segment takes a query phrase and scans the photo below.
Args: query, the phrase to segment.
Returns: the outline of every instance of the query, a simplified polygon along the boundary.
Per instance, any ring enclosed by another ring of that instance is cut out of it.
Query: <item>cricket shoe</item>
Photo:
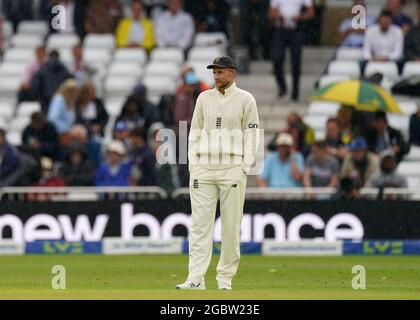
[[[203,282],[197,282],[189,280],[187,280],[187,281],[181,284],[176,285],[176,289],[189,290],[205,290],[205,283]]]
[[[223,281],[218,281],[218,289],[221,290],[232,290],[232,286],[229,284]]]

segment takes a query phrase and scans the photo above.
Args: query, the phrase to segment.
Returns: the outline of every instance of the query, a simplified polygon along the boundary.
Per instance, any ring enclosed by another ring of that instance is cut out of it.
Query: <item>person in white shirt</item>
[[[247,178],[255,158],[259,137],[259,119],[255,98],[248,92],[236,87],[235,81],[237,67],[232,57],[217,57],[207,68],[212,69],[216,86],[213,90],[207,90],[199,95],[194,111],[189,137],[188,154],[190,174],[191,224],[189,231],[189,273],[187,282],[177,285],[177,289],[205,289],[204,277],[211,261],[213,244],[213,234],[217,201],[220,200],[222,246],[220,258],[217,268],[217,275],[218,289],[228,290],[232,289],[232,281],[238,268],[240,257],[240,230],[244,203]]]
[[[168,5],[168,9],[158,16],[156,23],[156,34],[157,42],[159,47],[177,47],[186,50],[191,46],[195,30],[194,22],[191,15],[182,10],[182,0],[169,0]]]
[[[381,13],[377,24],[368,29],[365,36],[363,49],[364,59],[371,61],[397,61],[401,59],[403,55],[404,39],[403,32],[401,28],[392,24],[393,16],[391,12],[387,10],[383,10]]]
[[[301,51],[304,41],[302,32],[299,28],[299,23],[303,21],[309,20],[314,17],[314,9],[312,0],[270,0],[269,18],[274,24],[275,29],[273,37],[272,48],[272,56],[279,92],[278,94],[280,98],[287,93],[287,86],[285,80],[283,67],[286,48],[290,48],[292,64],[292,76],[293,80],[292,97],[292,101],[297,101],[299,97],[299,85],[301,69]]]

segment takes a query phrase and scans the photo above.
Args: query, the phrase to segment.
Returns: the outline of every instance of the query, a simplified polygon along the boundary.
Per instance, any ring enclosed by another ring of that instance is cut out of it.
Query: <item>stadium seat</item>
[[[308,113],[310,115],[319,115],[332,117],[336,116],[337,112],[340,107],[340,104],[335,102],[323,101],[312,101],[309,106]]]
[[[30,117],[32,113],[39,111],[41,111],[41,105],[38,103],[40,102],[23,102],[18,105],[16,115],[18,117]]]
[[[316,130],[315,133],[315,139],[318,141],[324,140],[326,137],[326,132],[323,130]]]
[[[390,61],[386,62],[371,61],[367,63],[364,74],[365,76],[369,76],[377,72],[382,74],[386,77],[393,80],[397,79],[399,75],[398,70],[397,64],[394,62]]]
[[[151,56],[151,61],[154,62],[170,62],[180,64],[184,61],[184,53],[182,49],[176,48],[157,48],[152,51]]]
[[[106,49],[110,51],[114,50],[115,46],[115,36],[112,34],[88,34],[85,38],[83,44],[84,48],[87,49],[93,48],[96,49]]]
[[[3,57],[3,61],[12,62],[19,62],[28,63],[35,59],[35,53],[34,49],[30,48],[8,48],[5,53]]]
[[[147,61],[147,55],[145,50],[144,49],[134,48],[123,48],[115,50],[114,57],[113,56],[114,61],[123,62],[138,63],[136,64],[144,65]]]
[[[411,176],[407,177],[406,178],[408,186],[408,188],[420,188],[420,178],[419,176],[415,177],[409,177]],[[419,200],[418,198],[415,200]],[[417,195],[416,197],[418,197]],[[412,200],[414,200],[413,198]]]
[[[412,161],[404,161],[400,162],[397,168],[397,173],[403,176],[408,177],[420,177],[420,170],[418,169],[420,165],[420,162]]]
[[[46,36],[48,34],[49,30],[49,26],[47,22],[45,21],[33,21],[29,20],[27,21],[23,21],[19,23],[18,28],[17,30],[18,34],[26,34]]]
[[[96,65],[100,64],[101,65],[108,65],[112,58],[112,56],[110,52],[106,49],[100,49],[88,48],[90,49],[85,49],[83,54],[83,58],[82,58],[84,63]]]
[[[153,102],[153,103],[157,103],[163,94],[175,94],[177,86],[177,81],[174,80],[173,77],[163,76],[152,76],[148,75],[143,78],[143,84],[146,86],[149,100]]]
[[[350,48],[342,47],[337,50],[336,55],[336,60],[337,60],[358,61],[363,59],[363,49],[359,48]]]
[[[80,43],[80,39],[78,35],[76,34],[71,34],[58,33],[54,34],[51,34],[47,39],[46,45],[47,49],[57,49],[72,48],[76,46],[76,45]]]
[[[411,145],[410,148],[410,152],[404,157],[404,161],[416,161],[420,163],[420,146]]]
[[[15,99],[21,83],[21,77],[19,76],[0,76],[0,97],[2,98],[6,98]]]
[[[145,75],[150,76],[166,76],[171,77],[176,80],[179,76],[180,72],[178,64],[173,62],[159,62],[155,61],[147,64],[145,68]]]
[[[106,110],[110,116],[111,117],[115,117],[119,115],[122,109],[124,102],[125,99],[123,98],[110,98],[105,101],[105,106]]]
[[[15,109],[15,107],[13,103],[3,101],[1,102],[0,103],[0,119],[4,120],[8,120],[9,119],[13,116]]]
[[[19,48],[31,48],[33,49],[44,44],[43,36],[39,35],[18,34],[14,34],[10,39],[10,44],[12,47]]]
[[[321,131],[325,130],[325,128],[326,122],[328,118],[327,116],[319,115],[305,115],[303,119],[304,122],[316,131]]]
[[[6,138],[9,143],[14,146],[20,146],[22,143],[22,131],[16,130],[8,130],[6,134]]]
[[[106,78],[105,83],[105,94],[107,98],[114,97],[124,97],[128,95],[130,93],[137,82],[137,81],[136,77],[130,76],[111,76]]]
[[[189,51],[188,56],[188,60],[190,61],[205,62],[209,64],[209,63],[214,62],[213,61],[215,57],[223,55],[223,51],[220,48],[212,46],[214,47],[194,47]]]
[[[137,78],[138,79],[142,76],[143,72],[143,70],[141,66],[137,64],[135,64],[128,62],[112,62],[107,71],[108,75],[111,76],[133,76]]]
[[[23,132],[23,131],[30,122],[30,117],[28,116],[26,117],[16,117],[11,120],[9,126],[8,125],[8,130],[12,131]]]
[[[338,61],[331,61],[328,67],[328,75],[348,76],[354,78],[359,78],[360,76],[360,66],[358,62],[354,61],[342,61],[338,60]]]
[[[405,63],[403,70],[402,75],[404,78],[412,76],[420,76],[420,62],[409,61]]]
[[[4,77],[11,76],[22,76],[26,68],[26,63],[12,62],[4,62],[0,64],[0,76],[6,76]]]
[[[397,114],[388,114],[387,116],[389,124],[394,128],[401,131],[402,134],[406,137],[408,136],[409,126],[409,116],[405,115]]]
[[[327,76],[322,76],[319,81],[318,87],[321,88],[337,82],[344,81],[352,79],[351,78],[347,76],[331,75],[325,75]]]
[[[398,104],[401,111],[404,115],[411,115],[417,111],[417,103],[414,101],[398,101]]]
[[[221,46],[225,48],[228,44],[228,41],[226,35],[222,32],[200,32],[195,35],[195,37],[193,43],[195,47]]]
[[[73,64],[74,62],[74,57],[72,48],[65,48],[63,49],[59,49],[60,59],[66,66],[69,66]]]

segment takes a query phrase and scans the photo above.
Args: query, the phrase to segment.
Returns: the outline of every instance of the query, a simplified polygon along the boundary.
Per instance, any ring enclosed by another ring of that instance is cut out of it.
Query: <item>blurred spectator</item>
[[[259,176],[258,185],[261,187],[286,188],[301,187],[303,174],[305,167],[304,159],[301,153],[295,151],[294,146],[293,137],[287,133],[281,133],[277,138],[276,143],[278,150],[276,153],[272,153],[266,158],[263,173]]]
[[[54,49],[49,55],[49,57],[47,61],[39,70],[33,77],[31,83],[31,87],[36,99],[40,101],[44,112],[47,112],[50,103],[53,96],[63,81],[73,77],[70,73],[59,59],[59,53]]]
[[[76,111],[77,115],[77,122],[82,124],[87,127],[91,136],[98,137],[102,137],[104,134],[104,129],[107,124],[109,117],[102,100],[96,96],[95,86],[91,80],[85,84],[81,86],[79,95],[76,103],[77,107]]]
[[[134,184],[140,186],[152,186],[156,185],[156,175],[155,168],[156,160],[155,156],[153,152],[147,144],[147,132],[142,128],[134,128],[130,133],[131,150],[129,155],[132,163],[132,176]]]
[[[395,154],[398,163],[403,159],[403,158],[409,151],[409,145],[405,141],[403,135],[397,130],[389,126],[387,118],[386,113],[382,112],[377,112],[374,114],[373,127],[367,134],[366,139],[370,151],[375,152],[379,154],[387,150],[392,150]]]
[[[107,145],[106,150],[106,161],[104,161],[96,171],[95,182],[95,186],[130,186],[131,164],[125,160],[126,153],[126,149],[124,145],[121,141],[117,141],[113,140]]]
[[[34,101],[34,94],[31,87],[31,82],[34,76],[38,71],[47,61],[47,56],[46,51],[44,46],[39,46],[41,47],[36,48],[36,59],[31,62],[27,65],[22,79],[21,86],[20,90],[18,94],[18,103],[25,101]]]
[[[342,105],[337,113],[337,119],[342,140],[344,144],[349,144],[351,140],[355,138],[364,134],[368,127],[367,122],[362,113],[357,111],[351,106],[346,105]]]
[[[189,174],[188,165],[184,164],[180,164],[177,166],[176,156],[177,141],[170,138],[164,141],[157,139],[157,135],[161,129],[165,129],[164,123],[159,122],[155,122],[150,128],[147,135],[148,143],[153,153],[156,160],[155,168],[157,185],[161,187],[171,194],[176,188],[183,186],[188,187],[189,181]],[[162,150],[158,151],[162,147],[165,151],[162,155]],[[182,167],[185,170],[181,170]],[[159,156],[162,157],[158,159]],[[182,185],[180,180],[182,180]],[[161,158],[165,157],[165,159]]]
[[[13,24],[14,32],[16,32],[18,26],[21,21],[28,20],[33,20],[33,14],[32,10],[33,6],[33,0],[2,0],[1,5],[2,16]]]
[[[71,33],[75,33],[81,38],[85,36],[84,23],[86,8],[88,4],[89,0],[49,0],[48,16],[50,21],[51,32]],[[52,8],[56,5],[60,5],[64,7],[65,20],[65,24],[64,29],[55,29],[52,22],[56,14],[53,13]]]
[[[67,148],[70,148],[72,145],[77,144],[81,145],[86,153],[87,153],[88,159],[92,162],[95,167],[98,167],[102,161],[101,143],[91,137],[88,136],[88,130],[84,125],[80,124],[76,124],[70,129],[69,134],[69,142],[68,147],[64,148],[65,154],[68,153]]]
[[[227,28],[227,23],[229,19],[230,13],[230,5],[227,1],[223,0],[196,0],[201,9],[196,12],[193,16],[196,20],[197,32],[222,32],[228,35]]]
[[[127,147],[129,144],[129,136],[130,130],[128,126],[125,121],[117,121],[114,126],[113,133],[113,139],[119,141],[120,141]]]
[[[339,29],[340,35],[342,41],[341,46],[346,47],[363,47],[365,33],[367,28],[375,24],[375,18],[370,16],[366,15],[365,19],[366,23],[366,28],[356,28],[358,29],[353,28],[353,22],[355,15],[359,13],[357,12],[353,13],[352,12],[352,16],[342,22]],[[366,8],[364,0],[353,0],[353,6],[362,6]]]
[[[407,188],[407,181],[405,177],[400,175],[396,173],[397,163],[395,155],[393,152],[388,150],[381,154],[380,165],[380,170],[376,172],[371,176],[367,182],[367,187],[378,188],[382,189],[387,188]]]
[[[267,18],[267,13],[269,6],[269,0],[241,0],[241,27],[244,38],[245,44],[247,47],[249,55],[253,60],[258,58],[258,49],[262,47],[262,54],[264,59],[268,60],[270,57],[270,42],[271,26]]]
[[[375,153],[368,151],[368,147],[365,139],[360,137],[353,140],[349,145],[351,151],[351,155],[346,158],[341,168],[340,177],[345,178],[346,177],[352,179],[358,188],[364,187],[366,183],[375,171],[376,172],[379,168],[379,161],[378,157]]]
[[[271,0],[270,4],[269,15],[270,19],[274,24],[275,28],[273,38],[272,56],[273,60],[278,88],[279,92],[277,96],[282,97],[287,93],[287,86],[284,76],[283,63],[284,65],[286,47],[290,47],[292,66],[292,76],[293,80],[292,91],[292,100],[297,101],[299,97],[299,85],[301,69],[301,53],[304,37],[299,27],[299,22],[307,21],[314,17],[314,9],[312,0],[297,0],[293,1],[287,0]]]
[[[287,133],[288,133],[293,137],[294,145],[296,151],[301,153],[304,157],[305,158],[309,155],[310,151],[310,145],[306,144],[305,139],[305,133],[304,129],[300,126],[296,124],[291,124],[287,129]]]
[[[187,76],[191,76],[191,74],[197,77],[198,79],[198,77],[193,67],[187,63],[183,65],[182,65],[180,69],[180,74],[182,83],[177,89],[177,93],[179,93],[184,90],[184,86],[186,83],[186,78]],[[199,79],[198,80],[200,92],[200,93],[204,91],[212,89],[213,88],[203,81]]]
[[[404,42],[404,37],[401,28],[395,25],[392,25],[392,21],[393,17],[391,12],[387,10],[383,10],[381,13],[377,24],[371,27],[366,31],[366,35],[364,41],[364,59],[375,61],[397,61],[402,58]]]
[[[344,143],[339,129],[339,124],[337,118],[328,118],[326,125],[326,137],[325,142],[327,146],[328,153],[332,156],[336,157],[340,163],[350,154]]]
[[[415,145],[420,146],[420,103],[417,103],[417,109],[416,113],[415,113],[410,116],[409,133],[409,143]]]
[[[161,15],[159,15],[156,21],[156,38],[159,47],[175,47],[182,48],[185,52],[191,46],[195,30],[193,19],[191,15],[182,10],[182,0],[168,0],[168,10],[164,11]]]
[[[339,189],[338,187],[337,193],[334,198],[338,200],[354,200],[361,199],[362,197],[360,191],[360,187],[351,179],[346,177],[341,179],[340,180]]]
[[[287,126],[286,130],[290,130],[293,132],[299,133],[297,138],[295,139],[297,143],[297,149],[304,149],[309,150],[308,148],[315,140],[315,135],[314,131],[310,126],[303,122],[302,118],[299,114],[295,112],[291,112],[287,117],[286,122],[287,122]],[[279,134],[277,134],[270,143],[268,147],[269,151],[274,151],[277,149],[276,144],[276,140]]]
[[[191,123],[193,114],[195,107],[196,101],[200,93],[200,85],[199,81],[197,77],[194,73],[190,72],[191,73],[187,73],[184,79],[184,84],[182,90],[176,94],[173,113],[174,116],[175,128],[177,135],[179,134],[179,121],[187,121],[187,127],[188,133]]]
[[[132,93],[127,99],[123,106],[122,111],[116,121],[124,121],[128,127],[129,130],[133,129],[136,127],[143,127],[148,131],[152,123],[159,121],[160,117],[158,108],[151,103],[151,102],[147,100],[147,89],[143,84],[139,84],[134,88]]]
[[[79,89],[77,83],[74,79],[70,79],[63,82],[63,83],[58,90],[57,93],[52,100],[48,112],[48,119],[55,127],[59,135],[60,144],[65,145],[69,142],[69,131],[76,122],[76,114],[75,105],[78,98]]]
[[[97,71],[95,67],[89,66],[83,61],[83,54],[84,52],[83,47],[81,43],[78,43],[73,49],[73,63],[70,71],[73,75],[74,78],[80,83],[82,83],[88,81],[93,75],[96,71]]]
[[[312,151],[308,159],[306,164],[306,168],[303,177],[303,181],[304,187],[337,187],[338,182],[338,178],[340,167],[338,162],[335,157],[329,155],[327,148],[327,144],[323,141],[321,142],[315,142],[312,146]]]
[[[52,159],[47,157],[42,157],[40,163],[41,161],[41,177],[37,182],[32,185],[35,187],[48,187],[52,188],[59,187],[64,187],[65,183],[63,179],[56,174],[54,168],[54,163]],[[50,200],[52,196],[61,195],[58,193],[34,193],[32,194],[28,194],[27,196],[30,201],[46,201]]]
[[[123,16],[123,12],[121,4],[119,0],[90,0],[86,10],[84,24],[84,28],[86,33],[100,34],[104,34],[115,33],[116,28],[120,20]]]
[[[84,146],[76,142],[70,144],[66,150],[66,154],[60,168],[60,175],[64,180],[67,186],[92,186],[94,178],[95,172],[93,164],[89,159],[88,155],[85,150]]]
[[[393,18],[392,23],[397,26],[401,28],[404,34],[408,34],[407,33],[413,25],[413,20],[409,17],[401,12],[401,6],[402,8],[401,0],[387,0],[387,2],[386,9],[390,11],[392,15]]]
[[[21,160],[18,152],[12,145],[7,142],[6,137],[6,132],[2,129],[0,129],[0,186],[4,186],[11,185],[6,183],[8,177],[18,170],[19,165]]]
[[[406,35],[404,49],[404,58],[409,61],[420,61],[420,8],[420,4],[419,2],[418,9],[418,14],[419,20],[416,26],[413,26]]]
[[[60,157],[60,152],[58,139],[58,135],[54,125],[45,120],[45,116],[40,112],[34,112],[31,116],[31,121],[29,125],[24,129],[22,136],[22,147],[32,154],[38,159],[42,157],[48,157],[54,160],[58,160]]]
[[[143,48],[150,52],[155,45],[154,32],[153,24],[149,19],[144,16],[144,10],[143,3],[138,0],[134,0],[131,5],[132,17],[130,18],[125,18],[119,22],[118,27],[116,33],[116,39],[118,47]]]

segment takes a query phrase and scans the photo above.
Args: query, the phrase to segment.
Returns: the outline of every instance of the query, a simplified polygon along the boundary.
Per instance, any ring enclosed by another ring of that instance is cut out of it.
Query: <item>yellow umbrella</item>
[[[337,82],[319,89],[312,95],[312,100],[332,101],[351,106],[356,109],[362,111],[373,112],[380,111],[396,113],[402,113],[395,99],[386,90],[379,86],[371,83],[358,80],[347,81]]]

